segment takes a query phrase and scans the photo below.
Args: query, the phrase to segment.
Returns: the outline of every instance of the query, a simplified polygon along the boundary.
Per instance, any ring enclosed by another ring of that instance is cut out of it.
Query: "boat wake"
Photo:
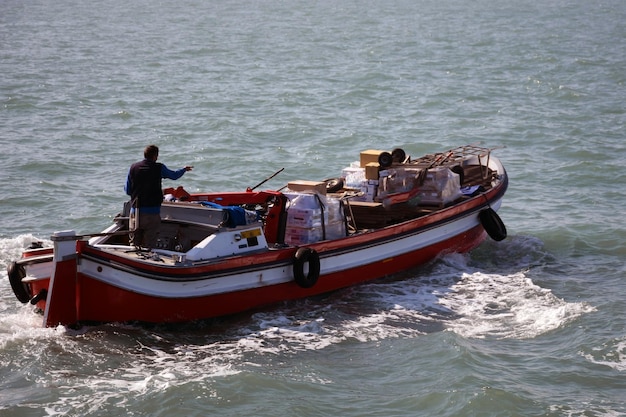
[[[449,254],[427,266],[366,284],[322,296],[286,303],[250,315],[244,313],[234,320],[241,321],[244,316],[249,321],[223,329],[234,338],[239,346],[258,352],[278,353],[281,350],[293,351],[322,349],[330,345],[352,340],[361,342],[403,337],[408,338],[437,331],[452,331],[466,338],[531,338],[556,329],[594,309],[585,303],[570,303],[554,295],[551,290],[541,287],[528,277],[528,271],[520,271],[520,267],[529,268],[541,256],[540,242],[529,238],[510,238],[507,244],[499,243],[497,247],[504,252],[508,251],[508,259],[516,259],[514,266],[509,263],[510,273],[487,272],[482,267],[487,257],[479,251],[472,255]],[[8,248],[5,240],[3,258],[8,258],[26,241],[32,240],[32,236],[22,236],[11,240],[15,244]],[[233,318],[211,320],[175,326],[188,330],[203,323],[200,327],[215,326],[215,323],[228,322]],[[35,316],[28,319],[16,312],[17,316],[29,322],[15,325],[26,328],[40,325],[40,316]],[[4,331],[11,330],[10,322],[16,317],[3,311]],[[524,259],[515,254],[522,246],[528,255]],[[507,259],[507,253],[501,253],[491,259]],[[10,288],[3,288],[3,295],[10,295]],[[3,307],[11,297],[3,297]],[[20,311],[33,308],[27,305]]]
[[[593,310],[589,305],[582,303],[569,303],[555,296],[550,290],[539,287],[522,272],[510,275],[486,274],[478,272],[471,274],[464,273],[460,281],[452,286],[440,300],[441,305],[449,307],[459,317],[448,323],[447,328],[464,337],[482,338],[487,337],[524,339],[536,337],[565,325],[582,315]]]
[[[2,268],[2,272],[6,272],[6,267],[12,260],[19,259],[25,248],[27,248],[32,242],[41,242],[43,246],[52,247],[52,242],[48,239],[41,239],[31,234],[23,234],[14,238],[8,239],[0,239],[0,265]]]
[[[384,279],[325,295],[286,303],[252,313],[179,325],[154,325],[110,324],[80,328],[77,332],[63,327],[41,328],[41,315],[32,314],[32,306],[20,304],[13,298],[5,271],[0,282],[0,348],[5,358],[17,358],[0,365],[18,378],[26,367],[39,384],[54,388],[59,402],[48,402],[48,412],[62,415],[70,406],[74,411],[87,413],[107,404],[129,401],[128,392],[133,392],[138,399],[194,383],[194,391],[210,397],[219,395],[219,383],[227,383],[231,376],[258,369],[278,357],[288,358],[305,351],[312,352],[397,338],[408,339],[444,331],[452,332],[462,338],[533,338],[567,325],[594,308],[584,303],[569,302],[533,282],[534,266],[542,261],[540,242],[514,237],[507,241],[496,258],[516,259],[505,265],[494,265],[487,254],[492,248],[482,248],[470,255],[450,254],[423,267]],[[603,350],[583,353],[592,361],[623,370],[624,340]],[[324,383],[315,372],[302,372],[293,378]],[[11,248],[16,245],[4,243],[3,261],[14,255]],[[529,255],[525,258],[515,256],[522,246]],[[17,395],[13,404],[24,403]],[[66,392],[74,392],[70,401]]]

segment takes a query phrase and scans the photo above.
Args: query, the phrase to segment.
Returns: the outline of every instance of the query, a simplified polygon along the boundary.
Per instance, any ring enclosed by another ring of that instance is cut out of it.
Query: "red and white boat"
[[[35,243],[7,268],[13,292],[21,302],[34,304],[43,314],[43,326],[73,326],[93,322],[125,322],[132,321],[160,323],[189,321],[231,314],[282,301],[312,296],[378,278],[420,265],[443,253],[471,251],[488,236],[498,241],[506,238],[506,230],[497,213],[508,184],[506,171],[491,149],[469,145],[413,159],[400,149],[389,152],[368,150],[360,153],[360,160],[343,170],[341,177],[323,181],[292,181],[284,191],[254,191],[188,194],[182,187],[165,190],[166,199],[162,207],[162,224],[158,247],[147,249],[129,246],[128,203],[108,229],[96,234],[80,235],[72,231],[56,232],[51,238],[54,246],[45,248]]]

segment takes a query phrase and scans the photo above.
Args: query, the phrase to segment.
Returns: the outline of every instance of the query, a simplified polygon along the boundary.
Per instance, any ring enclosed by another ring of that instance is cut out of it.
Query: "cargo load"
[[[285,236],[285,243],[293,245],[299,245],[313,243],[323,240],[331,239],[335,239],[346,236],[345,217],[343,211],[343,206],[340,199],[326,196],[313,192],[297,192],[295,193],[284,193],[289,199],[289,205],[287,209],[287,224]]]

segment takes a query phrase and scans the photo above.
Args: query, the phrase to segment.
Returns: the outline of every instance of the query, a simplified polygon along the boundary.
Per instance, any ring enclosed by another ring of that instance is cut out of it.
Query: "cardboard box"
[[[297,181],[293,181],[288,183],[288,188],[293,191],[313,191],[326,196],[326,182],[309,181],[299,180]]]
[[[297,245],[314,243],[324,239],[324,229],[325,230],[325,239],[337,239],[346,236],[345,222],[341,221],[336,222],[331,222],[326,224],[323,230],[322,227],[305,228],[299,227],[288,227],[285,233],[285,243],[293,245]]]
[[[365,178],[368,180],[378,180],[379,176],[380,166],[378,162],[369,162],[365,167]]]
[[[306,209],[290,208],[287,212],[288,216],[287,225],[289,227],[310,228],[322,226],[322,209]],[[329,220],[329,213],[324,210],[324,224],[328,224]]]
[[[365,168],[367,164],[372,163],[378,163],[378,159],[381,153],[385,152],[387,151],[379,150],[365,150],[360,153],[360,167]]]

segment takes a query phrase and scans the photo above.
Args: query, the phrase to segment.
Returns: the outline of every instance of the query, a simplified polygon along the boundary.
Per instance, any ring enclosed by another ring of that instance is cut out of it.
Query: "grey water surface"
[[[626,416],[626,252],[625,245],[626,3],[620,0],[332,1],[78,1],[4,0],[0,5],[0,267],[0,415],[5,416],[519,416]],[[503,243],[490,240],[468,255],[452,254],[415,270],[317,298],[283,304],[227,318],[180,325],[111,324],[74,329],[41,327],[41,316],[14,298],[4,269],[33,239],[47,243],[54,230],[97,232],[107,227],[126,199],[122,188],[129,165],[142,157],[143,146],[154,142],[161,147],[160,159],[172,169],[194,164],[194,170],[172,184],[193,191],[244,190],[284,167],[285,171],[262,186],[276,190],[292,179],[314,180],[336,176],[365,149],[402,149],[415,156],[476,142],[492,148],[507,168],[511,183],[500,213],[510,235]]]

